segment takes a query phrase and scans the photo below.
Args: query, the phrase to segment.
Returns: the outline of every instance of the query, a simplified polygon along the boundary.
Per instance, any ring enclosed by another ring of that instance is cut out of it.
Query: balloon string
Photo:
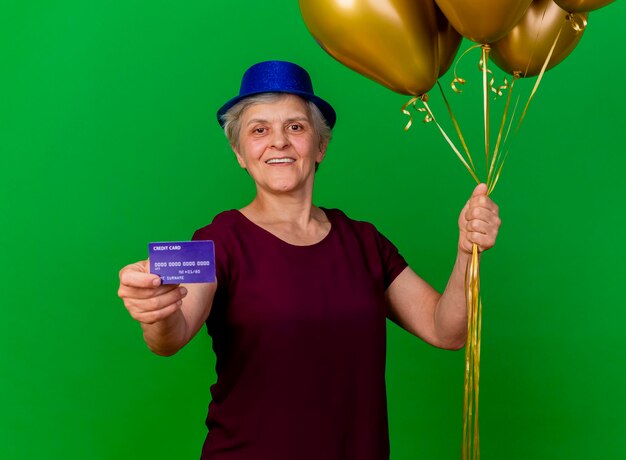
[[[528,73],[529,68],[532,61],[540,39],[540,35],[543,29],[543,23],[547,12],[550,5],[547,3],[544,8],[542,12],[538,27],[537,27],[529,59],[528,59],[526,67],[523,73],[523,76],[526,77]]]
[[[489,82],[489,86],[490,90],[498,96],[502,96],[504,91],[508,89],[509,85],[508,81],[505,76],[502,86],[495,87],[495,78],[493,72],[489,69],[487,67],[485,63],[484,57],[481,57],[478,67],[480,72],[486,71],[490,77]],[[482,45],[485,47],[489,47],[489,45]]]
[[[499,164],[499,166],[496,173],[494,178],[491,184],[488,188],[488,190],[487,194],[489,195],[494,191],[495,187],[499,180],[505,161],[508,156],[509,150],[507,150]]]
[[[437,84],[452,121],[460,141],[466,154],[466,156],[473,171],[476,171],[475,164],[474,166],[473,160],[466,142],[461,130],[460,126],[454,114],[440,82],[437,80]]]
[[[503,136],[504,130],[508,116],[509,109],[515,82],[520,78],[520,74],[516,71],[508,91],[507,98],[497,139],[496,144],[489,169],[487,177],[488,195],[492,192],[501,170],[501,168],[496,168],[496,166],[499,162],[502,155]],[[506,137],[505,135],[504,141],[506,141]],[[496,176],[493,175],[497,171]],[[506,158],[505,154],[504,158]]]
[[[522,95],[518,94],[513,109],[513,111],[509,120],[505,136],[503,141],[503,145],[507,145],[507,149],[498,168],[494,178],[492,180],[490,187],[488,187],[488,195],[492,193],[495,187],[499,180],[501,172],[503,168],[505,161],[508,156],[510,150],[508,142],[509,137],[515,120],[515,116],[518,109],[521,96]],[[521,78],[521,72],[514,72],[514,80]],[[515,135],[511,138],[514,139]]]
[[[462,460],[480,459],[479,438],[479,395],[481,326],[482,320],[482,303],[480,299],[479,254],[478,245],[473,244],[471,257],[466,268],[465,286],[466,300],[468,309],[467,314],[467,336],[466,343],[463,412],[464,410]]]
[[[546,58],[532,90],[524,108],[521,115],[516,128],[515,133],[518,132],[527,113],[528,108],[535,95],[541,81],[557,44],[559,39],[562,32],[565,21],[560,25],[561,26],[552,46]]]
[[[506,144],[508,140],[515,118],[521,97],[521,94],[518,94],[516,100],[513,110],[513,112],[510,118],[504,140],[504,144]],[[521,73],[517,71],[514,75],[514,79],[518,79],[521,78]]]
[[[499,180],[504,165],[510,150],[508,146],[503,156],[501,153],[503,149],[497,149],[497,160],[495,164],[500,163],[494,176],[491,177],[491,183],[488,182],[488,188],[487,195],[490,195],[493,191]],[[518,95],[513,111],[509,121],[506,134],[504,138],[503,145],[507,145],[507,142],[509,135],[515,116],[520,99],[520,95]],[[507,100],[505,112],[508,111],[513,87],[516,80],[522,77],[519,72],[515,72],[514,77]],[[504,115],[503,117],[503,124],[504,122]]]
[[[488,68],[487,63],[490,49],[489,45],[482,45],[482,59],[483,63],[482,67],[483,79],[483,104],[484,112],[483,110],[484,118],[484,138],[486,158],[486,170],[489,170],[489,160],[490,146],[489,133],[490,129],[489,122],[489,108],[488,85]]]
[[[465,357],[464,390],[463,409],[463,428],[462,451],[462,460],[467,460],[468,454],[467,450],[469,435],[469,389],[471,373],[470,372],[471,359],[470,354],[471,351],[466,338]],[[469,267],[466,267],[465,289],[466,297],[466,302],[468,306],[467,335],[468,339],[471,335],[470,307],[469,309],[470,302],[468,292],[468,279]]]
[[[473,369],[474,414],[473,421],[474,453],[474,459],[478,460],[480,456],[478,448],[479,446],[479,386],[480,364],[480,320],[479,318],[481,301],[480,300],[480,282],[479,271],[478,246],[474,243],[472,254],[472,263],[470,285],[473,292],[473,306],[472,304],[473,320],[472,349]]]
[[[464,396],[463,403],[463,428],[462,451],[462,460],[468,460],[470,453],[469,449],[471,445],[470,431],[471,427],[470,408],[470,388],[472,384],[472,358],[471,351],[472,321],[471,301],[470,278],[470,260],[466,266],[464,287],[467,307],[467,334],[465,350]]]
[[[472,288],[474,292],[473,298],[474,304],[472,307],[473,315],[473,325],[472,348],[473,361],[474,405],[473,433],[474,435],[474,460],[479,458],[478,446],[479,442],[479,376],[480,366],[479,351],[480,353],[479,345],[480,341],[478,316],[480,303],[480,298],[479,293],[480,285],[478,255],[478,247],[475,243],[473,246],[472,260],[473,270],[471,270],[474,280],[474,284]]]
[[[470,166],[443,128],[439,123],[432,112],[428,104],[428,98],[420,98],[421,101],[424,107],[422,108],[417,108],[418,111],[426,113],[427,115],[428,122],[433,121],[436,125],[444,138],[448,143],[455,153],[459,159],[474,179],[478,185],[480,181],[477,176],[474,168]]]
[[[565,23],[569,23],[576,33],[582,32],[587,26],[587,20],[582,14],[569,14],[566,16],[564,24],[562,23],[558,33],[542,66],[536,81],[515,129],[515,135],[518,132],[526,115],[529,106],[536,93],[540,83],[551,59],[562,32]],[[491,194],[499,180],[504,164],[509,153],[509,148],[503,156],[496,146],[496,151],[493,156],[497,156],[496,165],[499,161],[499,165],[495,176],[491,176],[492,171],[490,169],[491,183],[488,176],[487,182],[488,188],[487,194]],[[519,95],[502,144],[506,145],[513,122],[519,101]],[[505,113],[508,111],[511,93],[509,91]],[[513,74],[513,82],[520,77],[519,71]]]

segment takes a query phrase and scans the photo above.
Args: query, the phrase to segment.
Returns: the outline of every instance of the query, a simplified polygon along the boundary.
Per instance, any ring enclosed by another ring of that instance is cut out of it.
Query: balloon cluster
[[[490,45],[492,60],[506,72],[519,76],[533,76],[539,73],[552,49],[548,69],[558,64],[572,51],[580,39],[587,19],[587,12],[604,6],[614,0],[337,0],[299,0],[301,12],[308,29],[323,49],[346,66],[401,94],[420,96],[428,92],[451,65],[460,44],[462,36],[478,43]],[[572,22],[572,27],[562,28],[566,21]],[[558,43],[551,48],[560,32]]]
[[[440,90],[465,154],[455,144],[434,116],[428,104],[427,93],[452,64],[463,36],[479,44],[469,48],[483,48],[479,67],[483,75],[483,111],[486,183],[490,194],[496,185],[509,150],[510,140],[517,133],[544,73],[567,57],[577,45],[587,24],[588,12],[604,6],[614,0],[298,0],[305,23],[322,48],[341,63],[396,92],[412,96],[401,110],[410,117],[409,105],[426,114],[424,121],[433,121],[457,156],[475,180],[479,182],[475,165],[466,142],[441,85]],[[481,310],[478,246],[474,245],[471,259],[466,270],[466,300],[468,311],[468,335],[465,351],[465,379],[464,390],[462,460],[480,460],[478,423],[481,326]],[[517,105],[510,102],[517,79],[538,75],[515,129],[511,130]],[[490,137],[490,91],[502,96],[505,89],[507,94],[496,142],[492,152]],[[503,70],[513,76],[513,80],[497,88],[487,63],[490,59]],[[452,89],[461,92],[455,85],[465,83],[455,73]],[[418,99],[424,108],[414,107]],[[405,129],[411,126],[412,117]]]

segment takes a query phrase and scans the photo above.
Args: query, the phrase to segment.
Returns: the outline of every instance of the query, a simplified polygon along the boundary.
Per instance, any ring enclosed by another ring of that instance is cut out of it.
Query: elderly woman
[[[217,382],[212,386],[207,425],[209,430],[202,452],[202,459],[227,460],[379,460],[389,458],[389,449],[385,381],[386,317],[433,346],[449,349],[463,348],[466,336],[466,304],[464,294],[464,273],[473,242],[483,250],[493,247],[500,223],[497,206],[487,197],[485,184],[478,185],[459,216],[458,254],[446,289],[441,295],[411,270],[396,248],[370,224],[352,220],[339,210],[316,207],[312,200],[316,168],[324,160],[336,114],[330,105],[315,95],[307,72],[295,64],[277,61],[257,63],[244,74],[239,95],[225,104],[218,112],[218,120],[223,127],[240,166],[246,169],[256,186],[256,197],[246,207],[217,214],[211,224],[195,232],[194,239],[215,241],[217,283],[161,286],[159,276],[149,273],[147,260],[121,269],[119,294],[132,317],[141,324],[147,346],[158,355],[171,355],[184,347],[205,323],[216,355]]]

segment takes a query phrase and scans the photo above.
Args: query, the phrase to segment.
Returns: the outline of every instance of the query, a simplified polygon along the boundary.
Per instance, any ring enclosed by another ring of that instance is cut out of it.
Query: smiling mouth
[[[294,163],[295,161],[295,159],[291,158],[275,158],[266,161],[266,164],[287,164]]]

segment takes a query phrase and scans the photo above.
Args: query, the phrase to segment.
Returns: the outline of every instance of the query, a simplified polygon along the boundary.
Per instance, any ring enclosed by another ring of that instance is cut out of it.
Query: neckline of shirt
[[[315,243],[307,245],[298,245],[287,242],[273,233],[255,223],[244,215],[241,211],[234,209],[236,215],[238,215],[242,221],[271,239],[277,241],[283,245],[292,248],[300,249],[301,248],[312,248],[320,246],[330,239],[334,233],[336,225],[333,219],[332,212],[325,208],[321,207],[320,208],[326,216],[331,225],[330,229],[326,235],[319,241]]]

